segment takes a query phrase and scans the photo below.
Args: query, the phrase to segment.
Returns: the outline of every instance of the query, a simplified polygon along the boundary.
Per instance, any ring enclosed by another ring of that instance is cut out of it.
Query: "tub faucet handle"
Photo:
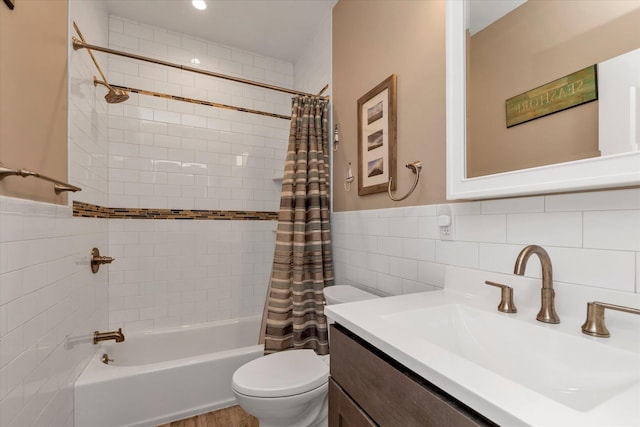
[[[109,264],[114,261],[114,258],[106,256],[101,256],[98,248],[93,248],[91,252],[91,269],[94,274],[97,273],[101,264]]]
[[[498,306],[498,310],[505,313],[516,313],[517,309],[513,301],[513,288],[507,285],[502,284],[490,281],[485,281],[485,284],[497,287],[501,289],[501,300]]]

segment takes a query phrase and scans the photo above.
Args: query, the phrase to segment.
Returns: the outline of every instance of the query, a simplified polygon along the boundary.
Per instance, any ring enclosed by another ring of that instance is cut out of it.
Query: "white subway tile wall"
[[[82,188],[81,192],[68,194],[70,199],[103,206],[108,206],[108,145],[109,131],[107,125],[107,104],[103,98],[106,90],[94,87],[92,76],[98,75],[95,65],[85,50],[78,50],[69,56],[69,119],[68,146],[69,182]],[[76,21],[84,36],[99,45],[106,45],[108,38],[108,21],[105,10],[101,10],[105,5],[94,4],[74,0],[69,3],[72,20]],[[94,52],[95,56],[106,72],[108,62],[106,53]]]
[[[130,332],[261,314],[265,301],[275,242],[275,221],[143,220],[109,219],[109,255],[117,259],[109,267],[109,309],[110,329],[121,327]]]
[[[369,288],[382,294],[400,294],[438,289],[444,285],[444,266],[454,265],[494,272],[512,274],[516,255],[527,244],[539,244],[549,251],[553,264],[554,279],[566,283],[640,293],[640,189],[617,190],[448,204],[453,216],[453,240],[440,240],[436,214],[441,206],[426,206],[365,211],[335,212],[332,216],[336,282]],[[540,263],[530,262],[526,270],[526,276],[540,277]]]
[[[89,339],[94,331],[107,326],[107,274],[104,270],[95,275],[90,272],[89,254],[92,247],[107,248],[106,220],[72,217],[71,208],[4,197],[0,197],[0,426],[12,427],[38,425],[73,426],[73,383],[95,350]]]
[[[109,207],[138,208],[206,209],[278,211],[280,186],[273,178],[282,175],[290,124],[288,120],[205,106],[132,93],[128,102],[108,105],[109,151]],[[294,87],[294,66],[290,63],[158,28],[111,16],[109,30],[109,47],[159,59],[283,87]],[[186,97],[288,115],[291,107],[291,95],[154,64],[108,55],[110,83]],[[189,62],[198,57],[199,65]]]

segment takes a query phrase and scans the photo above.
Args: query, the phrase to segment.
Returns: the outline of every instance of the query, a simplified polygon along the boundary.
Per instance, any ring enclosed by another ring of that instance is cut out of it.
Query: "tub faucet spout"
[[[123,333],[121,327],[116,331],[102,332],[96,331],[94,332],[93,343],[96,344],[101,341],[111,340],[112,339],[116,341],[117,343],[125,341],[125,337]]]
[[[545,323],[558,324],[560,320],[555,310],[554,302],[555,292],[553,287],[552,270],[552,266],[550,258],[545,249],[537,245],[528,245],[521,251],[517,257],[514,268],[514,274],[523,276],[524,274],[527,262],[531,255],[536,254],[541,262],[542,272],[541,307],[539,312],[536,317],[537,320]]]

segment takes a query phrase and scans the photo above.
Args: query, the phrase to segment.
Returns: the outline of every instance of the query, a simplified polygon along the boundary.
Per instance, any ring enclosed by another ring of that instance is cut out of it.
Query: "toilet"
[[[278,352],[250,361],[236,370],[232,379],[233,392],[238,404],[247,412],[258,418],[260,427],[326,427],[328,423],[328,395],[329,355],[318,356],[313,350],[303,349]],[[378,298],[378,296],[348,285],[337,285],[324,288],[325,300],[328,305]]]

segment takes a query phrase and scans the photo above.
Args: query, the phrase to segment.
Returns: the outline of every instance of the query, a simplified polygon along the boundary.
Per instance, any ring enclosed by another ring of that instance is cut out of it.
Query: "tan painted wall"
[[[28,169],[67,182],[67,86],[67,49],[70,43],[67,33],[67,0],[16,0],[14,10],[10,10],[0,1],[0,162],[13,169]],[[12,177],[0,181],[0,194],[8,196],[66,205],[67,194],[56,195],[53,190],[53,184],[33,178]]]
[[[334,178],[333,207],[335,211],[345,211],[431,204],[445,202],[445,1],[385,0],[340,0],[333,9],[333,67],[332,72],[333,94],[333,117],[340,130],[340,145],[334,156],[333,174]],[[424,163],[418,187],[412,195],[402,202],[392,202],[385,192],[358,197],[358,179],[352,183],[351,192],[346,192],[343,186],[347,164],[351,161],[353,172],[357,177],[357,99],[392,74],[397,74],[397,149],[398,181],[396,195],[404,195],[415,177],[404,165],[419,159]]]
[[[471,177],[591,157],[599,155],[597,118],[598,114],[597,101],[557,113],[506,129],[505,100],[588,66],[640,47],[640,11],[638,2],[624,1],[593,2],[531,0],[502,19],[471,37],[469,89],[468,93],[467,176]]]

